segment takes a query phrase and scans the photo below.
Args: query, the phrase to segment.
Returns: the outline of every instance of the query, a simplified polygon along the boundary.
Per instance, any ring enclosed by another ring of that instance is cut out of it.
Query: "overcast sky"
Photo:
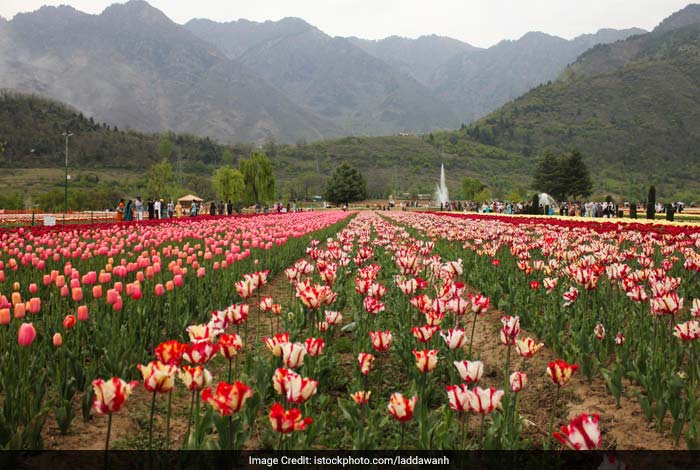
[[[394,35],[414,38],[426,34],[435,34],[453,37],[481,47],[488,47],[503,39],[516,39],[529,31],[541,31],[569,39],[581,34],[594,32],[601,28],[619,28],[639,27],[650,30],[666,17],[688,4],[689,0],[429,0],[217,0],[150,0],[150,4],[161,10],[175,22],[184,23],[193,18],[206,18],[218,21],[229,21],[243,18],[255,21],[276,20],[289,16],[300,17],[332,36],[356,36],[369,39],[378,39]],[[43,5],[69,4],[77,9],[90,13],[99,13],[115,0],[0,0],[0,15],[10,20],[16,13],[36,10]]]

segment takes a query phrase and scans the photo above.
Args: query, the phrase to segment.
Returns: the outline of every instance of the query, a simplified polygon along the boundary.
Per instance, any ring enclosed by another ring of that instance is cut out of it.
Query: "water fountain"
[[[445,207],[449,201],[449,197],[448,190],[445,179],[445,173],[444,164],[442,164],[441,167],[440,181],[438,185],[436,185],[435,197],[435,201],[438,206],[443,205],[441,206]]]

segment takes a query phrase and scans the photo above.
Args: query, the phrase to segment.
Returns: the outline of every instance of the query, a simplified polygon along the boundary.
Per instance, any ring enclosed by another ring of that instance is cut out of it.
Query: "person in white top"
[[[161,203],[157,198],[154,203],[154,207],[155,217],[157,219],[159,219],[161,214]]]

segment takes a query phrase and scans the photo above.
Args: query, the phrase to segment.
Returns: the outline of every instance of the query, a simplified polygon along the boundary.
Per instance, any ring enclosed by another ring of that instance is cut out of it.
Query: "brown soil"
[[[647,422],[635,397],[627,398],[623,395],[619,409],[614,398],[607,389],[603,379],[598,375],[590,385],[585,377],[577,371],[568,385],[562,388],[554,424],[555,430],[582,413],[596,413],[600,415],[600,426],[602,433],[602,448],[615,448],[621,450],[653,449],[657,450],[686,449],[683,441],[676,446],[669,432],[662,433]],[[519,412],[524,420],[523,431],[524,436],[533,440],[538,445],[547,434],[551,410],[556,396],[556,387],[546,373],[547,363],[558,358],[545,346],[533,358],[523,359],[512,350],[510,372],[518,370],[525,371],[528,376],[528,383],[521,393],[519,404]],[[505,348],[500,344],[499,335],[503,313],[492,308],[477,321],[474,342],[474,350],[485,366],[484,386],[497,386],[504,381]],[[522,336],[536,337],[523,330]],[[470,324],[466,327],[468,334],[471,330]],[[495,372],[495,378],[488,375]]]

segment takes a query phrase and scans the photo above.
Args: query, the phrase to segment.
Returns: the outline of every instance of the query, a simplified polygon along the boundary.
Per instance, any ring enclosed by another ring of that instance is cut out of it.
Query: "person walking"
[[[175,206],[175,214],[176,218],[181,218],[182,216],[183,210],[182,206],[179,201],[178,201],[176,205]]]
[[[232,200],[228,200],[227,205],[227,213],[229,216],[232,215],[233,211],[233,205],[231,201]]]
[[[218,215],[224,215],[225,206],[224,205],[223,200],[220,200],[218,205],[217,207]]]
[[[167,210],[168,218],[173,218],[175,207],[175,206],[173,201],[171,197],[167,205]]]
[[[120,222],[123,221],[124,215],[125,206],[124,199],[121,199],[118,204],[116,210],[116,221]]]
[[[142,201],[140,196],[136,198],[134,205],[134,206],[136,214],[136,220],[138,221],[142,221],[143,219],[144,205]]]
[[[124,221],[132,221],[133,219],[133,204],[132,200],[128,200],[125,207],[124,214]]]
[[[198,212],[198,209],[196,201],[193,201],[191,206],[190,209],[190,216],[192,217],[197,216]]]
[[[150,197],[147,202],[148,214],[149,220],[153,220],[155,218],[154,203],[152,199]]]
[[[154,212],[156,220],[161,218],[161,204],[160,200],[156,199],[154,202]]]

